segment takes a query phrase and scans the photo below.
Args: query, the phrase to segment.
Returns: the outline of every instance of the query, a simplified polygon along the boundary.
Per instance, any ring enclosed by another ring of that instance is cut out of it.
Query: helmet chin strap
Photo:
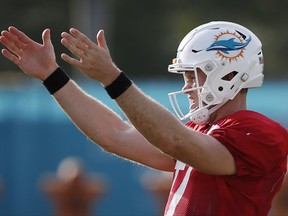
[[[205,125],[203,124],[209,123],[210,118],[211,114],[218,110],[221,107],[230,99],[226,99],[221,103],[216,105],[212,105],[204,107],[201,109],[196,111],[191,114],[190,119],[190,120],[196,124],[201,125]]]
[[[209,110],[206,108],[196,111],[192,114],[191,113],[190,120],[196,124],[201,125],[202,125],[208,122],[210,114],[209,116]]]

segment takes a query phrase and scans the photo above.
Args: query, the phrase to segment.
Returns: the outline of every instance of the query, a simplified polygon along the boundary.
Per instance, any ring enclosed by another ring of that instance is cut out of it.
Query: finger
[[[3,30],[2,35],[0,38],[1,43],[9,50],[13,53],[17,55],[20,55],[18,54],[22,51],[19,49],[20,48],[16,46],[14,42],[10,42],[12,41],[10,33],[6,32],[4,32]]]
[[[99,46],[103,48],[108,52],[109,52],[109,51],[106,41],[105,37],[104,30],[100,30],[97,35],[97,42]]]
[[[94,46],[96,44],[93,42],[85,35],[78,30],[74,28],[71,28],[69,32],[70,32],[70,34],[79,40],[83,42],[86,46],[86,47],[90,48]]]
[[[65,32],[64,32],[61,34],[62,38],[68,40],[65,42],[69,42],[72,45],[83,51],[84,50],[88,47],[81,41],[80,41],[76,38],[70,34]]]
[[[42,37],[43,45],[46,46],[52,45],[51,38],[50,29],[45,29],[42,34]]]
[[[16,51],[16,46],[18,51],[19,49],[19,51],[24,48],[25,45],[16,37],[9,32],[7,31],[2,31],[2,37],[1,41],[4,45],[5,42],[5,46],[9,49],[10,49],[10,45],[12,49],[12,45],[13,45],[15,49],[14,51]]]
[[[73,66],[78,67],[79,69],[81,62],[77,60],[76,59],[71,57],[64,53],[62,53],[61,56],[62,59],[66,62],[72,65]]]
[[[19,30],[15,27],[12,26],[8,28],[9,32],[13,34],[14,35],[20,39],[18,40],[20,40],[25,44],[27,44],[32,41],[28,36],[21,31]]]
[[[19,64],[20,60],[19,58],[10,52],[6,49],[2,49],[2,51],[1,51],[4,56],[11,61],[17,65]]]
[[[62,33],[62,37],[61,42],[72,54],[80,58],[86,57],[83,50],[87,49],[86,48],[84,44],[78,42],[77,39],[73,38],[72,36],[67,33],[63,32],[65,33]]]

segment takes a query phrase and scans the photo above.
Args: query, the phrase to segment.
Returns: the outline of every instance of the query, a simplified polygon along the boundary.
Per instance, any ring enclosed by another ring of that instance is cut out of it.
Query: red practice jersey
[[[235,113],[218,121],[215,125],[208,127],[204,125],[196,125],[190,121],[186,125],[199,132],[211,135],[218,140],[228,149],[235,159],[237,170],[236,175],[211,175],[200,172],[190,166],[178,161],[176,163],[173,182],[165,211],[165,216],[267,216],[270,208],[273,196],[279,191],[286,171],[288,146],[288,133],[286,129],[276,122],[256,112],[245,110]]]

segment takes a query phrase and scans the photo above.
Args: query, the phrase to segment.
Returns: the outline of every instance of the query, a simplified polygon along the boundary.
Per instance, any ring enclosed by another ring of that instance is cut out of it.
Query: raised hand
[[[61,43],[77,58],[73,58],[63,53],[61,56],[63,60],[72,65],[78,68],[86,74],[91,78],[99,81],[105,86],[109,84],[119,75],[120,71],[113,62],[110,55],[109,51],[104,35],[104,31],[100,30],[97,35],[97,41],[98,45],[90,40],[88,37],[76,29],[71,27],[69,33],[65,32],[62,33],[62,38]]]
[[[48,29],[44,30],[42,34],[42,38],[43,44],[39,44],[31,39],[21,31],[14,27],[9,27],[7,31],[5,30],[1,32],[0,42],[7,48],[2,50],[2,54],[7,58],[17,65],[27,74],[36,78],[43,80],[47,78],[58,66],[56,60],[53,46],[51,41],[50,30]]]

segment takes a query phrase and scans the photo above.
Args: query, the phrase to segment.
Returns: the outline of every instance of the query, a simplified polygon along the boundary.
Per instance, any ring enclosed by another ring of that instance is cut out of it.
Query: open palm
[[[43,44],[38,43],[34,41],[27,36],[21,31],[14,27],[9,27],[8,31],[2,31],[0,39],[1,43],[8,49],[2,49],[2,54],[7,58],[16,64],[27,74],[34,77],[44,80],[52,72],[56,69],[57,65],[53,46],[51,42],[50,31],[49,29],[44,30],[42,36]]]

